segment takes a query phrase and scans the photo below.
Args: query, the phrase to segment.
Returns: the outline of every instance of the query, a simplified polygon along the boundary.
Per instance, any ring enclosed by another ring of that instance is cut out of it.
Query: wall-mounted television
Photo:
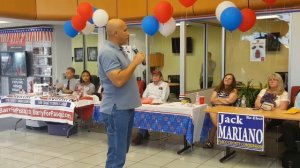
[[[27,54],[24,50],[24,52],[0,52],[1,68],[1,75],[4,76],[27,76],[28,74],[28,67],[27,65],[28,61]]]
[[[180,38],[178,37],[173,37],[172,40],[172,52],[175,53],[180,53]],[[187,37],[186,40],[186,52],[188,53],[192,53],[193,51],[193,41],[191,37]]]
[[[279,40],[280,34],[279,32],[275,32],[273,33],[269,33],[265,35],[266,41],[266,47],[267,51],[280,51],[280,48],[281,44]]]

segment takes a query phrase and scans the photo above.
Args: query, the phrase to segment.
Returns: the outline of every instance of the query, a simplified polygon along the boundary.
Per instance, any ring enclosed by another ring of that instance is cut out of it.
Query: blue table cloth
[[[201,108],[197,107],[193,108],[190,113],[195,113],[194,115],[187,113],[189,112],[181,113],[168,110],[170,109],[164,110],[161,108],[153,106],[154,108],[150,110],[146,108],[139,108],[135,109],[134,124],[135,128],[147,129],[153,131],[169,133],[181,135],[185,135],[188,143],[191,144],[195,142],[194,135],[194,126],[195,120],[197,125],[197,133],[199,130],[199,124],[202,128],[202,120],[203,116],[202,116],[200,110],[206,109],[206,105]],[[93,121],[97,123],[101,123],[101,119],[102,119],[100,111],[100,106],[95,106],[93,117]],[[193,119],[193,117],[197,117],[199,119]],[[186,110],[186,107],[182,108]],[[200,139],[200,134],[198,139]],[[161,110],[154,110],[159,109]],[[201,132],[201,127],[200,130]]]

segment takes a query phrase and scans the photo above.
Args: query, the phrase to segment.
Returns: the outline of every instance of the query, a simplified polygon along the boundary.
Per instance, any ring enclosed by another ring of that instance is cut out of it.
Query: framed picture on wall
[[[83,48],[74,48],[74,58],[75,62],[83,62]]]
[[[87,47],[87,55],[88,61],[97,61],[98,52],[97,51],[97,47]]]

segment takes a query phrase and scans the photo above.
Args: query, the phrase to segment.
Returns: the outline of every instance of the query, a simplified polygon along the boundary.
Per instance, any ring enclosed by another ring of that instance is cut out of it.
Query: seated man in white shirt
[[[62,90],[62,93],[67,94],[72,94],[75,89],[76,89],[77,85],[79,85],[79,81],[78,80],[74,78],[75,73],[75,69],[72,67],[68,67],[66,70],[65,76],[66,74],[66,78],[58,87],[57,85],[57,89],[58,89]]]
[[[170,93],[170,89],[168,83],[164,82],[162,79],[162,74],[160,71],[156,70],[152,72],[152,80],[153,82],[148,84],[145,91],[144,92],[142,97],[145,98],[150,98],[154,101],[153,102],[163,103],[166,102],[168,98]],[[141,144],[143,139],[148,139],[150,135],[149,136],[148,130],[143,129],[139,129],[139,131],[137,135],[132,141],[135,145],[137,145]]]

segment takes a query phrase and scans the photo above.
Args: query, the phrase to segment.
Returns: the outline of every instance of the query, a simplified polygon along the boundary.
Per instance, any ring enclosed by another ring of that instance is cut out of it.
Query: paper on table
[[[283,113],[288,114],[295,114],[299,112],[299,109],[294,107],[291,108],[285,112]]]

